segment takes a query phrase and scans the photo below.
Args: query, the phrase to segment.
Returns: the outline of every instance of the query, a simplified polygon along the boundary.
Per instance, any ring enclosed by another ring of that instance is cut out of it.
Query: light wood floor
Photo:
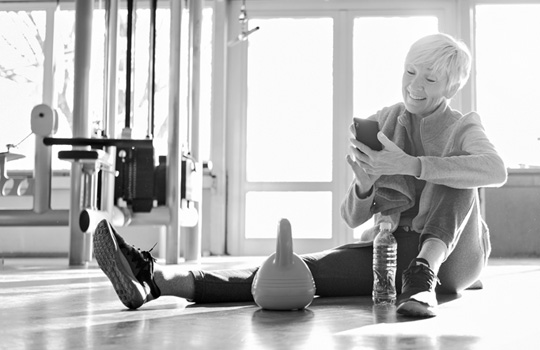
[[[87,268],[68,268],[67,259],[4,259],[3,264],[0,258],[0,349],[251,349],[489,349],[540,349],[540,306],[537,299],[540,294],[540,259],[492,260],[483,277],[484,290],[464,291],[460,296],[441,298],[438,318],[418,320],[398,316],[391,310],[374,310],[369,297],[315,299],[311,306],[303,311],[278,312],[261,310],[253,303],[235,304],[193,305],[180,298],[164,297],[145,305],[137,311],[128,311],[118,300],[110,284],[95,263]],[[236,267],[263,261],[257,258],[204,258],[201,266],[182,264],[181,269]]]

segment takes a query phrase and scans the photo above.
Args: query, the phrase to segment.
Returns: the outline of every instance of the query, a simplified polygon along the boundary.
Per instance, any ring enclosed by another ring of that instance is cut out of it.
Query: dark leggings
[[[372,272],[372,243],[364,243],[301,256],[308,266],[314,278],[316,289],[316,294],[322,297],[353,296],[364,296],[371,295],[373,279]],[[251,286],[257,268],[248,269],[208,271],[192,271],[195,281],[195,296],[193,301],[201,303],[253,301]],[[456,293],[465,289],[477,280],[484,266],[485,256],[479,240],[467,235],[463,235],[453,252],[441,267],[438,276],[441,283],[437,288],[437,293]],[[398,229],[394,234],[398,243],[398,261],[396,279],[396,287],[399,294],[401,290],[401,274],[408,266],[411,260],[417,256],[420,236],[417,232]]]

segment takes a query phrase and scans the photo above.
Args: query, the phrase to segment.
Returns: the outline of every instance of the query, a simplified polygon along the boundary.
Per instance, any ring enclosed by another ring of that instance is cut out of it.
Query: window
[[[475,10],[476,36],[476,87],[477,109],[490,138],[509,167],[516,168],[525,168],[540,165],[540,114],[536,102],[540,94],[540,64],[540,21],[540,4],[502,4],[500,5],[478,5]]]
[[[332,99],[333,89],[332,74],[333,20],[329,18],[274,18],[253,20],[251,25],[265,28],[252,37],[248,50],[247,135],[246,180],[250,189],[246,193],[245,238],[276,238],[276,224],[281,217],[288,217],[291,222],[294,237],[303,236],[307,238],[330,238],[332,222],[331,208],[332,204],[332,193],[316,185],[312,188],[318,192],[283,191],[288,183],[332,182]],[[316,225],[313,220],[314,215],[317,219]]]
[[[294,239],[328,239],[332,238],[332,196],[331,192],[325,191],[307,192],[301,191],[293,191],[283,192],[275,191],[271,192],[255,191],[251,191],[246,194],[246,239],[263,238],[276,239],[277,222],[282,218],[286,218],[290,221],[292,228]]]
[[[17,145],[13,152],[21,154],[34,155],[33,145],[31,138],[24,140],[30,133],[30,113],[33,107],[42,102],[44,67],[44,44],[46,33],[46,10],[35,10],[33,11],[0,11],[0,70],[0,105],[2,109],[0,120],[4,126],[0,130],[1,152],[5,151],[4,147],[8,144]],[[15,163],[21,164],[23,168],[29,168],[33,163],[33,156],[7,163],[8,167]]]
[[[63,3],[57,12],[56,2],[46,3],[36,3],[0,4],[0,103],[2,110],[0,122],[11,127],[0,129],[0,147],[10,144],[19,145],[13,152],[25,155],[25,158],[7,163],[10,170],[31,170],[34,166],[34,146],[33,137],[23,139],[30,134],[30,112],[35,105],[49,102],[59,113],[59,127],[55,137],[72,137],[73,84],[74,72],[75,13],[73,3]],[[154,140],[157,155],[167,154],[167,138],[170,15],[169,8],[158,8],[156,18],[156,80]],[[150,9],[138,4],[134,45],[136,53],[134,57],[133,126],[132,138],[142,138],[146,136],[148,116],[148,89],[149,31]],[[105,11],[96,3],[93,19],[92,48],[89,115],[95,129],[101,128],[104,101],[103,90],[104,69]],[[203,21],[201,59],[201,123],[202,137],[200,154],[203,159],[208,159],[210,151],[209,124],[210,116],[212,37],[212,8],[205,8],[203,14]],[[114,137],[119,137],[125,123],[126,57],[126,44],[127,10],[121,8],[119,15],[120,28],[118,42],[118,112]],[[54,146],[53,159],[53,169],[70,169],[70,163],[56,158],[56,151],[70,147]],[[187,76],[187,59],[182,59],[183,77]]]
[[[30,134],[30,112],[35,105],[42,103],[51,104],[59,114],[57,137],[71,137],[73,100],[74,56],[74,11],[68,8],[55,12],[56,8],[55,4],[28,4],[23,8],[43,8],[43,10],[8,10],[0,11],[1,20],[0,31],[0,43],[3,54],[0,58],[0,92],[1,104],[6,112],[0,118],[3,123],[12,127],[0,130],[0,138],[7,143],[17,145],[13,152],[24,154],[25,158],[8,163],[9,169],[26,170],[33,169],[35,152],[33,138],[23,139]],[[92,48],[92,61],[91,74],[93,78],[90,84],[90,113],[92,120],[99,120],[103,110],[103,102],[99,93],[103,85],[103,40],[99,40],[103,35],[103,11],[96,11],[94,37]],[[53,157],[53,169],[68,169],[70,164]],[[54,28],[63,28],[55,33]]]
[[[265,30],[258,31],[249,44],[248,63],[247,162],[246,166],[247,180],[252,182],[261,181],[269,182],[284,181],[331,181],[332,177],[332,56],[332,18],[278,18],[263,20],[252,20],[253,26],[259,26]],[[296,147],[290,147],[293,142]]]

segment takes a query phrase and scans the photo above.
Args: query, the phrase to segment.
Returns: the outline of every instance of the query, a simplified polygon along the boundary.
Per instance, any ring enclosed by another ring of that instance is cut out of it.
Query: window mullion
[[[333,160],[334,164],[333,169],[333,208],[339,208],[341,201],[345,194],[352,177],[345,159],[347,153],[349,136],[347,132],[349,124],[352,119],[353,107],[353,51],[352,47],[353,35],[353,21],[349,11],[342,10],[337,13],[335,18],[334,29],[334,85],[333,110],[334,116],[333,121]],[[352,238],[352,230],[348,229],[342,220],[339,214],[339,210],[334,210],[333,225],[333,232],[338,244],[342,244],[348,241]]]

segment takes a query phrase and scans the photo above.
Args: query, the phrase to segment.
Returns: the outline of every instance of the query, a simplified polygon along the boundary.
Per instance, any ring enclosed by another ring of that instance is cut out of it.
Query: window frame
[[[365,16],[424,15],[436,15],[439,19],[439,30],[456,35],[459,29],[455,27],[456,9],[449,1],[417,1],[410,3],[397,3],[392,1],[370,2],[337,2],[333,3],[275,1],[271,3],[252,1],[248,9],[250,18],[289,17],[332,17],[334,21],[334,45],[333,140],[333,158],[334,162],[332,182],[324,185],[318,184],[319,188],[326,186],[332,193],[332,238],[314,243],[307,243],[305,239],[295,240],[295,250],[304,253],[326,249],[349,242],[353,240],[353,230],[347,227],[341,218],[339,209],[343,198],[352,180],[352,175],[344,159],[348,146],[347,130],[352,116],[352,53],[352,28],[354,18],[361,14]],[[273,239],[244,239],[245,211],[245,195],[250,189],[276,189],[274,185],[247,183],[245,179],[245,142],[247,102],[245,98],[247,94],[247,48],[228,50],[227,133],[228,138],[227,149],[228,194],[227,209],[227,252],[233,255],[256,255],[267,254],[275,249]],[[235,15],[238,11],[234,1],[229,13],[229,37],[236,37]],[[298,190],[315,189],[303,183],[287,183],[279,185],[281,189]],[[455,98],[453,105],[461,106],[461,98]],[[256,40],[256,33],[249,39]]]

